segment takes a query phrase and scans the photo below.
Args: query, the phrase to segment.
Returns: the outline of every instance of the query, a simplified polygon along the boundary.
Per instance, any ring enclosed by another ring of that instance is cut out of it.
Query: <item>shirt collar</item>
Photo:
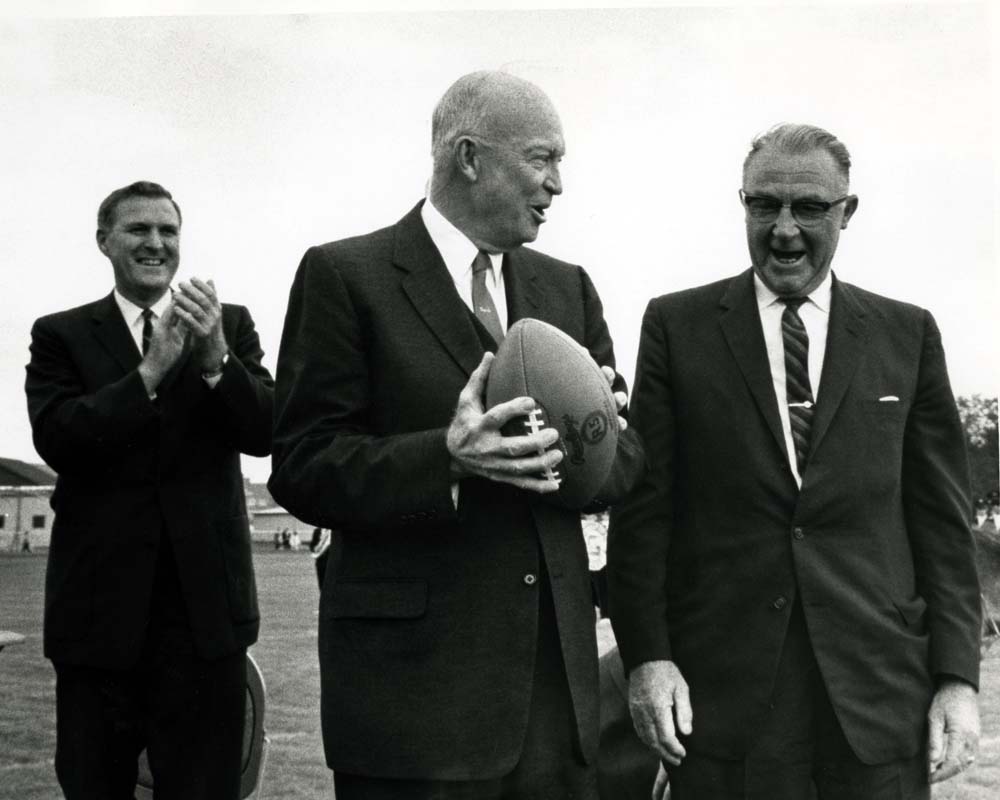
[[[822,282],[806,297],[809,301],[822,311],[828,314],[830,310],[832,289],[832,270],[827,273]],[[780,302],[779,296],[766,286],[754,270],[753,275],[755,292],[758,306],[761,310]]]
[[[135,325],[142,314],[143,308],[137,305],[120,293],[116,286],[113,292],[114,298],[128,326],[131,327]],[[159,318],[163,316],[171,301],[172,297],[172,291],[167,291],[149,308],[153,311],[155,318]]]
[[[449,272],[456,283],[467,276],[479,251],[473,242],[439,212],[428,197],[421,208],[422,219],[432,241],[438,250]],[[495,275],[499,276],[499,269],[502,264],[502,254],[489,254]]]

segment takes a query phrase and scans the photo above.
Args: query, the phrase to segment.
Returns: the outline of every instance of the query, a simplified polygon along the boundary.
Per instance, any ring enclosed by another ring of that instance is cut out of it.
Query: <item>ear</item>
[[[96,241],[99,248],[104,255],[108,257],[108,252],[106,243],[107,233],[101,229],[97,229],[95,236]]]
[[[851,219],[857,209],[859,200],[856,195],[851,195],[845,202],[843,219],[840,226],[842,230],[847,228],[849,220]]]
[[[482,166],[478,147],[475,141],[466,135],[456,141],[454,147],[454,155],[456,170],[470,182],[477,182]]]

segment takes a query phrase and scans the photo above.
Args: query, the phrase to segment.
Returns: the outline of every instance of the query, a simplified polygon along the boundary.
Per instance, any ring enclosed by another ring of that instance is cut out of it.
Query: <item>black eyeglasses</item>
[[[799,225],[806,226],[817,224],[822,221],[833,207],[846,201],[850,195],[831,201],[809,200],[797,200],[787,203],[773,197],[748,195],[740,188],[739,193],[741,201],[752,219],[761,222],[774,222],[778,217],[782,209],[787,205],[790,209],[792,216]]]

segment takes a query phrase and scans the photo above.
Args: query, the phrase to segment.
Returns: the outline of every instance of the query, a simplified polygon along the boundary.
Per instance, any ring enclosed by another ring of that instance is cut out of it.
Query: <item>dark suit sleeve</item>
[[[926,600],[932,675],[954,675],[978,687],[981,613],[980,595],[970,523],[972,512],[969,471],[963,430],[948,378],[940,335],[932,316],[925,311],[923,344],[914,401],[906,424],[903,455],[903,504],[914,557],[918,593]]]
[[[596,513],[623,499],[636,483],[644,469],[644,454],[640,436],[630,427],[619,435],[615,460],[608,478],[598,493],[594,503],[583,509],[583,513]],[[580,269],[585,327],[585,345],[598,366],[608,366],[615,370],[616,364],[612,341],[603,313],[603,307],[595,287],[586,272]],[[611,391],[628,393],[625,379],[616,371]],[[627,407],[620,412],[623,418],[628,419],[629,412]]]
[[[273,466],[269,487],[276,500],[303,520],[322,527],[381,528],[433,519],[439,521],[456,516],[451,497],[450,458],[446,445],[446,428],[379,435],[372,426],[369,347],[361,315],[331,254],[314,247],[303,258],[291,288],[278,360],[275,411]]]
[[[44,461],[59,473],[88,469],[112,459],[124,448],[131,446],[142,430],[158,414],[137,371],[133,370],[120,379],[88,393],[78,366],[73,360],[66,337],[70,335],[71,328],[59,324],[55,318],[49,317],[37,320],[31,331],[30,357],[25,386],[35,448]]]
[[[666,566],[672,526],[674,430],[669,359],[666,334],[653,301],[647,307],[643,320],[637,361],[635,389],[632,396],[630,424],[642,439],[646,456],[646,469],[634,491],[623,501],[612,508],[609,533],[607,574],[611,617],[623,662],[627,671],[646,661],[670,658],[666,597]]]
[[[219,381],[210,391],[213,402],[222,404],[223,410],[220,434],[232,448],[249,455],[264,456],[270,454],[274,383],[269,373],[262,365],[263,352],[250,312],[244,306],[231,306],[233,322],[226,325],[226,336],[229,347],[229,357]]]

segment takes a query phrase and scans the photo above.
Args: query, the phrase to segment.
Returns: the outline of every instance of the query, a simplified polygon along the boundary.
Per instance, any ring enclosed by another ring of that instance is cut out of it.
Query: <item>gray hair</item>
[[[831,133],[817,126],[794,123],[781,123],[754,137],[751,148],[744,161],[743,172],[745,176],[751,162],[756,154],[769,147],[790,154],[804,154],[819,149],[830,154],[845,180],[849,181],[851,162],[850,155],[845,145]]]
[[[432,155],[436,167],[442,159],[446,157],[455,141],[461,136],[472,133],[480,129],[486,117],[488,99],[487,92],[482,91],[488,79],[489,72],[474,72],[460,78],[452,84],[437,104],[433,112],[431,133]]]
[[[461,77],[450,86],[436,106],[432,116],[431,149],[435,173],[445,168],[457,140],[463,136],[476,135],[482,138],[504,137],[510,133],[504,123],[508,122],[502,110],[528,107],[542,100],[549,103],[539,88],[527,80],[499,71],[477,71]]]

